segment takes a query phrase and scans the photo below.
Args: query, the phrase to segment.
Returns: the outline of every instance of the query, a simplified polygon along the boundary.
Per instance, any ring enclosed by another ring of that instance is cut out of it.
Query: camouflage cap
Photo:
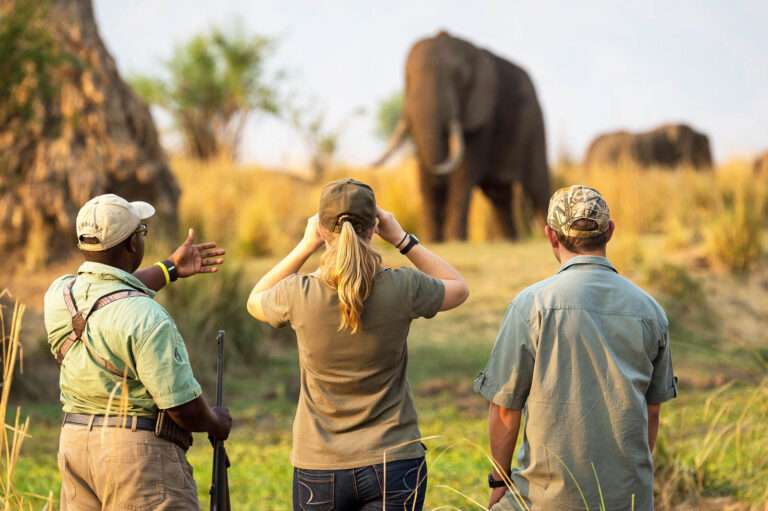
[[[574,185],[557,190],[550,199],[547,217],[547,223],[551,228],[565,236],[577,238],[589,238],[603,234],[609,229],[610,213],[607,203],[596,189],[581,185]],[[574,228],[573,224],[579,220],[591,220],[595,222],[595,228],[587,230]]]

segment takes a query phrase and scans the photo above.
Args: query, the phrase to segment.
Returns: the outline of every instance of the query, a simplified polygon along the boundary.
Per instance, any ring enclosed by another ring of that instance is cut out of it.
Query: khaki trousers
[[[171,442],[157,438],[151,431],[132,431],[128,429],[95,427],[91,430],[86,426],[65,424],[61,431],[58,460],[62,480],[61,495],[61,511],[144,511],[199,510],[196,486],[191,465],[187,461],[183,450]]]

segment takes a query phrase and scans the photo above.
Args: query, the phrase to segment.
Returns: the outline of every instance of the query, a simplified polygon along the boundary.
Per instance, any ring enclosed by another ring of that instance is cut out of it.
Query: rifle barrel
[[[216,406],[223,406],[223,381],[224,347],[224,337],[225,333],[224,330],[219,330],[217,336],[217,347],[218,351],[217,356],[217,381],[216,402]]]

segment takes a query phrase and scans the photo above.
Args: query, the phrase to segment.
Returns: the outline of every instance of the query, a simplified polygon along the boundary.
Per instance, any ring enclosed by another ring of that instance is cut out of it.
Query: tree
[[[323,180],[327,171],[333,163],[338,147],[338,143],[341,136],[353,119],[365,113],[364,107],[356,107],[334,126],[329,126],[325,112],[314,105],[318,104],[314,102],[309,106],[300,107],[293,105],[286,107],[288,122],[302,137],[310,155],[310,165],[313,181],[319,182]]]
[[[398,91],[393,93],[387,98],[381,101],[378,108],[376,120],[376,135],[383,140],[388,140],[394,131],[401,117],[403,105],[403,97],[402,92]]]
[[[246,35],[241,27],[226,31],[214,27],[209,33],[196,36],[175,49],[173,56],[166,64],[168,80],[147,76],[136,76],[131,81],[134,88],[146,101],[167,111],[171,114],[182,137],[187,154],[199,160],[222,156],[236,159],[246,122],[255,111],[278,114],[276,86],[279,75],[270,83],[265,77],[265,64],[274,46],[273,41],[267,37]]]
[[[11,262],[22,260],[29,268],[70,254],[75,246],[74,220],[79,207],[92,196],[111,191],[132,200],[147,200],[157,207],[161,230],[175,230],[179,189],[169,168],[148,109],[122,80],[99,35],[90,0],[0,0],[0,159],[0,248]]]

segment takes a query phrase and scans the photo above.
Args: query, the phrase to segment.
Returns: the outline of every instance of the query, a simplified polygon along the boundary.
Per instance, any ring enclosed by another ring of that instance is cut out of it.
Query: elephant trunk
[[[408,134],[408,126],[404,119],[401,117],[389,141],[385,152],[376,160],[372,164],[373,167],[378,167],[382,165],[395,153],[405,140]]]
[[[449,153],[447,159],[440,163],[434,165],[433,170],[436,175],[445,175],[454,171],[458,166],[463,158],[464,150],[464,144],[461,124],[458,120],[454,119],[450,121],[449,132],[449,141],[448,139]]]

